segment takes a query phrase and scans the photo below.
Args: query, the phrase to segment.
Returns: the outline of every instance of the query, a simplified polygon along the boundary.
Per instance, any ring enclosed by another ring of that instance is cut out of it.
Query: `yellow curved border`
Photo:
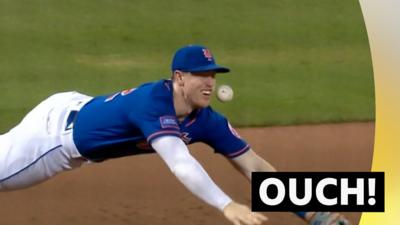
[[[373,65],[375,86],[376,116],[375,141],[372,171],[385,171],[385,213],[363,213],[360,223],[360,225],[376,225],[380,224],[389,225],[398,225],[400,216],[400,109],[400,0],[359,0],[363,14],[367,30],[371,52]]]

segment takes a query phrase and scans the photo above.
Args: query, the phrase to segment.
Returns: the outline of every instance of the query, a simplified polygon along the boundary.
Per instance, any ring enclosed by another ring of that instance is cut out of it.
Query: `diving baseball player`
[[[5,134],[0,136],[0,190],[5,191],[25,188],[42,182],[61,172],[79,167],[87,162],[101,162],[109,159],[139,154],[158,153],[175,176],[195,195],[210,205],[220,210],[229,221],[236,225],[257,225],[268,219],[261,214],[253,212],[246,206],[235,202],[214,183],[199,163],[189,152],[186,145],[198,142],[203,142],[211,146],[215,151],[227,157],[237,169],[250,180],[252,171],[276,171],[271,165],[256,154],[250,147],[235,131],[224,116],[213,110],[209,105],[215,86],[215,73],[227,73],[229,69],[216,64],[210,50],[203,46],[191,45],[181,48],[176,52],[172,62],[172,78],[142,85],[138,87],[105,96],[90,97],[76,92],[59,93],[51,96],[37,106],[15,127]],[[314,225],[349,224],[340,214],[304,212],[296,213]]]

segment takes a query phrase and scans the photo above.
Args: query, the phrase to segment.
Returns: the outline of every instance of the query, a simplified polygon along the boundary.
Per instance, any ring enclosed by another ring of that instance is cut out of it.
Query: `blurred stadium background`
[[[213,107],[226,114],[235,126],[262,126],[374,120],[374,84],[368,40],[358,1],[314,1],[310,0],[298,1],[288,0],[274,1],[256,0],[252,1],[226,0],[215,1],[207,0],[148,1],[128,0],[64,0],[60,1],[42,0],[0,0],[0,88],[3,97],[0,103],[0,131],[4,132],[16,124],[33,106],[46,97],[56,92],[73,90],[92,95],[111,93],[138,85],[144,82],[170,77],[170,59],[176,49],[187,44],[202,44],[208,46],[216,57],[217,62],[232,69],[231,74],[218,76],[218,83],[230,84],[235,90],[234,102],[222,104],[213,99]]]

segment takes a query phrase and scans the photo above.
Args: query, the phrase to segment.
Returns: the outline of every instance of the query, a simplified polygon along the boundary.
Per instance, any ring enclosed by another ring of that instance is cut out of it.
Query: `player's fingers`
[[[251,216],[250,218],[249,214],[247,215],[243,215],[238,217],[237,220],[237,222],[238,220],[240,224],[251,225],[253,225],[253,222],[251,222]]]
[[[249,225],[256,225],[256,224],[255,220],[254,222],[252,218],[244,218],[241,220],[244,224]]]
[[[260,219],[256,217],[253,217],[253,224],[257,225],[261,225],[263,221]]]
[[[231,222],[235,225],[241,225],[240,221],[238,220],[234,220]]]
[[[263,223],[262,222],[266,221],[267,219],[266,217],[258,213],[252,213],[251,215],[251,219],[254,223],[255,224],[259,225]]]
[[[258,225],[262,222],[260,221],[255,217],[253,215],[249,214],[248,217],[247,215],[245,219],[244,217],[244,222],[249,225]]]
[[[250,213],[248,214],[244,217],[242,219],[243,222],[248,225],[260,225],[262,222],[262,220],[255,216],[255,213]]]
[[[258,219],[262,221],[267,221],[268,219],[269,218],[260,213],[254,213],[254,216]]]

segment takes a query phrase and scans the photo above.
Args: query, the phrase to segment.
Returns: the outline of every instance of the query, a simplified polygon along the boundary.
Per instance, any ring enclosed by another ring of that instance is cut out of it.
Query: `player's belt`
[[[93,98],[89,97],[84,99],[83,99],[73,102],[67,109],[67,116],[65,122],[64,121],[65,126],[63,126],[65,131],[71,130],[73,127],[79,112],[82,107]]]
[[[75,121],[77,117],[79,111],[77,110],[74,110],[70,111],[68,116],[67,118],[66,125],[64,130],[66,131],[72,129]]]

